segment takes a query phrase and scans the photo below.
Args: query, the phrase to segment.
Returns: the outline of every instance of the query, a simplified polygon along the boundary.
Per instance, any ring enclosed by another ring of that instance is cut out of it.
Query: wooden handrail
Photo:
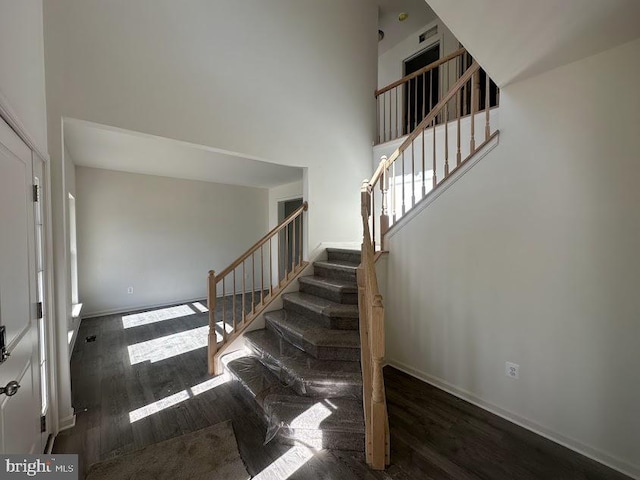
[[[412,79],[432,70],[449,61],[459,56],[463,55],[467,52],[465,48],[460,48],[452,53],[416,71],[411,73],[392,83],[375,91],[375,95],[376,97],[390,90],[407,82]]]
[[[436,117],[449,101],[451,101],[463,85],[467,83],[471,78],[480,68],[478,63],[475,61],[457,81],[448,92],[433,108],[414,130],[409,134],[405,140],[387,159],[380,162],[370,181],[371,186],[377,184],[382,176],[382,172],[398,159],[404,150],[405,151],[422,132],[426,128],[433,122]]]
[[[230,265],[217,275],[216,279],[224,277],[240,265],[248,258],[260,248],[260,246],[265,244],[268,239],[272,237],[277,233],[288,225],[292,219],[298,216],[302,212],[308,210],[308,203],[304,202],[301,206],[284,219],[282,222],[266,234]]]
[[[235,260],[219,274],[209,270],[207,289],[207,300],[209,312],[208,355],[208,368],[211,375],[221,374],[220,358],[228,346],[246,330],[249,326],[284,290],[304,269],[308,263],[303,260],[303,212],[307,211],[309,205],[305,202]],[[285,252],[285,259],[279,258],[274,270],[273,252]],[[216,311],[217,302],[221,302],[221,312]],[[221,330],[221,340],[219,343],[217,330]],[[217,297],[220,289],[223,296]],[[242,281],[237,282],[238,275]]]

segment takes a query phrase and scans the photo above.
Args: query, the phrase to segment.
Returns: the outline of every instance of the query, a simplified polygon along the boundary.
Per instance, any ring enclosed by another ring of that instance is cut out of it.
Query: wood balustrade
[[[373,193],[370,206],[372,217],[371,232],[374,249],[384,249],[383,241],[386,233],[401,217],[405,215],[495,136],[497,131],[492,125],[495,121],[495,108],[499,101],[499,92],[497,87],[475,61],[473,62],[456,81],[449,90],[389,157],[383,156],[370,182]],[[476,129],[476,124],[483,126]],[[466,55],[458,57],[465,59]]]
[[[375,92],[377,117],[377,124],[376,143],[382,143],[399,138],[413,131],[423,119],[441,99],[443,94],[449,89],[450,82],[454,82],[457,78],[470,64],[470,58],[465,49],[461,48],[454,52],[380,89]]]
[[[210,271],[208,277],[208,301],[209,317],[208,360],[209,374],[216,375],[221,373],[220,358],[228,346],[244,332],[247,328],[284,289],[292,281],[299,275],[307,264],[303,259],[303,214],[309,207],[305,201],[302,206],[292,213],[219,274]]]
[[[363,376],[363,402],[365,422],[365,451],[367,464],[373,469],[382,470],[389,464],[390,448],[388,418],[384,385],[383,368],[385,344],[384,325],[384,308],[377,282],[375,267],[375,253],[369,229],[371,207],[373,198],[370,184],[366,180],[361,189],[361,198],[363,227],[362,260],[357,272],[359,316],[359,327],[361,343],[361,364]]]
[[[382,370],[385,340],[383,300],[378,287],[375,262],[384,249],[384,238],[389,229],[459,168],[497,135],[498,131],[491,126],[495,116],[491,109],[498,105],[499,91],[475,61],[466,68],[464,49],[450,58],[441,60],[440,65],[455,58],[460,58],[465,69],[452,86],[429,111],[398,148],[389,157],[383,156],[371,180],[365,180],[361,188],[361,211],[363,226],[362,261],[358,271],[358,283],[361,347],[361,362],[363,374],[363,398],[366,432],[366,461],[374,469],[384,469],[389,463],[389,428]],[[483,122],[484,138],[478,139],[476,133],[476,122]],[[397,82],[385,90],[390,91],[407,82]],[[419,71],[413,74],[414,78],[424,72]]]

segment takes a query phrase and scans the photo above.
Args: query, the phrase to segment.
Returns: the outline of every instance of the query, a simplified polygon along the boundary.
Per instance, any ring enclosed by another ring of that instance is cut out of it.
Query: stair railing
[[[389,464],[390,449],[389,434],[389,427],[383,375],[383,364],[385,351],[384,308],[377,281],[374,257],[375,253],[369,230],[370,209],[372,192],[369,184],[365,181],[361,190],[362,219],[364,232],[361,255],[361,263],[357,271],[359,315],[359,327],[361,342],[361,364],[363,375],[363,403],[365,422],[365,451],[367,464],[373,469],[382,470]]]
[[[376,143],[382,143],[396,139],[408,134],[416,128],[420,122],[442,98],[443,94],[448,91],[451,83],[455,82],[471,63],[471,58],[467,53],[466,49],[460,48],[454,52],[376,91],[377,124]]]
[[[305,201],[302,206],[292,213],[220,273],[216,275],[213,270],[209,271],[208,284],[209,331],[208,340],[208,368],[211,375],[221,374],[221,365],[220,358],[228,346],[243,333],[246,329],[284,289],[290,283],[302,272],[308,262],[303,261],[303,214],[309,207]]]
[[[374,469],[384,469],[389,463],[389,432],[383,373],[385,339],[383,299],[379,291],[375,266],[376,259],[384,248],[385,235],[391,226],[451,175],[498,134],[498,130],[492,128],[492,108],[499,104],[499,90],[474,60],[450,89],[425,116],[389,158],[383,157],[371,180],[365,180],[361,188],[361,212],[363,227],[362,260],[358,270],[358,283],[361,347],[361,360],[363,375],[363,397],[366,433],[366,461]],[[476,123],[480,123],[484,131],[484,140],[476,139]]]
[[[475,61],[465,71],[450,89],[389,157],[383,156],[372,178],[368,183],[372,192],[370,209],[371,215],[371,237],[374,249],[384,250],[384,238],[389,228],[452,174],[457,169],[494,138],[498,132],[493,125],[496,121],[495,107],[499,105],[499,90]]]

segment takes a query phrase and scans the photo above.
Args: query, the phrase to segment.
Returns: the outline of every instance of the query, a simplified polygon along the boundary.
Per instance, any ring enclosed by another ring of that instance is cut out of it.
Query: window
[[[69,266],[70,264],[71,287],[71,302],[74,306],[79,303],[78,288],[78,274],[77,251],[76,219],[76,204],[74,196],[69,193],[69,247],[70,259]]]

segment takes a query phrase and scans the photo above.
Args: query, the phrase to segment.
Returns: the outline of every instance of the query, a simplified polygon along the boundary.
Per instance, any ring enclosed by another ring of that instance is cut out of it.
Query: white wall
[[[387,312],[387,359],[396,365],[640,478],[640,376],[640,297],[637,290],[640,267],[640,191],[637,185],[640,174],[640,96],[636,93],[640,64],[628,60],[639,56],[640,40],[507,87],[501,91],[500,145],[411,222],[390,235],[389,275],[385,300]],[[520,364],[520,380],[505,376],[505,361]]]
[[[267,232],[268,204],[268,190],[226,185],[81,167],[77,167],[77,203],[80,301],[84,303],[84,317],[104,312],[119,311],[206,297],[206,279],[209,269],[221,271]],[[135,288],[132,295],[126,293],[129,286]]]
[[[320,2],[313,0],[246,0],[240,4],[234,0],[176,2],[172,0],[57,0],[45,4],[45,28],[50,128],[56,128],[61,115],[214,147],[286,165],[309,167],[308,184],[310,243],[315,245],[322,240],[356,240],[359,235],[359,183],[369,172],[371,145],[373,138],[374,104],[371,92],[375,89],[377,49],[377,6],[368,0],[332,0]],[[53,157],[58,156],[59,146],[50,144]]]
[[[640,15],[640,3],[635,0],[564,0],[560,3],[556,0],[456,0],[426,0],[434,11],[450,28],[501,88],[511,82],[522,80],[566,64],[612,48],[640,37],[639,19]]]
[[[47,153],[47,137],[44,59],[42,5],[42,0],[0,0],[0,102],[3,108],[8,108],[15,117],[22,125],[41,153]]]

